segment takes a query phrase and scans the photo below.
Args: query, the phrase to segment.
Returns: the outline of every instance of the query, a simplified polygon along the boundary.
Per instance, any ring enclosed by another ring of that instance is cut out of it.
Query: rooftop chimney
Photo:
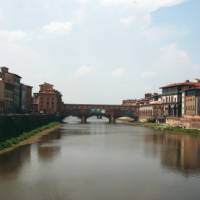
[[[1,72],[6,73],[8,73],[9,69],[6,67],[1,67]]]

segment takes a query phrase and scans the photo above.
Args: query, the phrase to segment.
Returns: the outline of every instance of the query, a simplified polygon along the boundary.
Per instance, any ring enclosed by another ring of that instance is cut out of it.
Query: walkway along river
[[[35,144],[24,146],[6,154],[0,156],[0,199],[5,200],[80,200],[161,200],[199,200],[200,194],[200,137],[193,137],[185,135],[180,135],[162,134],[161,132],[141,127],[136,127],[120,124],[109,124],[104,121],[99,121],[92,120],[87,124],[71,123],[72,121],[68,120],[70,123],[64,125],[57,131],[47,136],[44,136],[41,141]]]

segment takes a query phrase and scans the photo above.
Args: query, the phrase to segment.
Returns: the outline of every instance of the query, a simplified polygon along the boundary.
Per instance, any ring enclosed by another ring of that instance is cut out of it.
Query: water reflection
[[[0,156],[0,182],[1,184],[1,179],[10,179],[8,178],[15,179],[20,173],[20,172],[25,164],[30,162],[31,149],[29,144],[28,146],[21,147],[13,151]]]
[[[62,133],[59,131],[55,131],[47,135],[44,135],[41,139],[39,143],[44,143],[42,142],[57,140],[61,140],[62,136]]]
[[[48,143],[50,144],[39,144],[37,148],[38,153],[38,157],[41,161],[45,162],[43,161],[51,161],[59,155],[61,151],[61,149],[60,145],[55,145],[57,144]]]
[[[46,162],[51,161],[59,155],[61,151],[61,146],[59,142],[61,140],[62,136],[61,132],[57,131],[55,131],[51,133],[51,134],[43,136],[41,140],[38,144],[37,146],[37,150],[38,158],[41,160],[39,161]]]
[[[199,173],[200,165],[199,154],[200,138],[194,138],[187,136],[165,135],[153,130],[140,127],[134,127],[126,125],[91,122],[87,124],[64,124],[61,129],[49,135],[43,137],[39,143],[20,148],[10,153],[0,157],[0,199],[5,200],[12,200],[16,199],[23,200],[107,200],[161,200],[169,200],[173,199],[180,200],[198,200],[200,195],[199,185],[200,177]]]
[[[193,173],[200,173],[200,138],[198,137],[193,137],[185,135],[160,134],[154,134],[152,135],[146,135],[145,138],[146,143],[151,143],[153,144],[153,148],[148,148],[150,149],[152,154],[157,155],[155,156],[160,155],[160,159],[163,166],[168,168],[168,169],[181,171],[181,172],[185,174],[185,175]]]

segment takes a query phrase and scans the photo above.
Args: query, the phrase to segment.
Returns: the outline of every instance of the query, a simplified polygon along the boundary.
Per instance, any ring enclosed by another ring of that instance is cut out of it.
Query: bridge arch
[[[138,121],[138,117],[134,116],[120,115],[122,116],[117,116],[116,115],[115,120],[123,119],[121,120],[125,119],[124,120],[126,119],[132,121],[130,120],[134,121]]]
[[[102,122],[109,123],[109,117],[108,117],[104,115],[99,116],[95,115],[89,115],[91,116],[87,116],[86,119],[86,123],[89,122],[91,122],[95,120],[94,119],[96,119],[95,121],[96,122],[96,120],[100,120],[98,121]]]
[[[81,117],[80,116],[72,115],[66,115],[68,116],[63,116],[62,119],[63,124],[64,123],[68,121],[69,120],[71,119],[69,118],[74,118],[74,121],[78,120],[77,121],[77,122],[81,122]]]
[[[79,118],[80,118],[82,123],[86,123],[88,118],[92,116],[96,116],[100,118],[103,117],[104,117],[108,118],[110,123],[115,123],[116,119],[122,117],[130,117],[134,119],[137,119],[136,113],[137,108],[133,106],[115,105],[98,105],[92,104],[94,105],[84,104],[65,104],[65,106],[63,114],[64,117],[71,116],[75,116]]]

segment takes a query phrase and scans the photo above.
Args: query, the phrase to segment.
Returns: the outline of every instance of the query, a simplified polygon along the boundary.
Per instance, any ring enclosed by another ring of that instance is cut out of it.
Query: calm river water
[[[91,120],[88,124],[84,125],[77,123],[72,123],[64,124],[61,129],[43,138],[36,144],[24,146],[12,152],[0,157],[0,199],[3,200],[200,200],[200,138],[186,136],[161,134],[150,129],[130,126],[121,124],[108,124],[103,121],[99,121]]]

